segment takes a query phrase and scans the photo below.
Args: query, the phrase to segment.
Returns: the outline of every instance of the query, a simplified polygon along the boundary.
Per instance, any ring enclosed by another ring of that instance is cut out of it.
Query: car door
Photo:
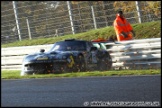
[[[91,51],[91,48],[95,46],[90,42],[87,42],[87,58],[88,64],[96,64],[97,62],[96,51]]]

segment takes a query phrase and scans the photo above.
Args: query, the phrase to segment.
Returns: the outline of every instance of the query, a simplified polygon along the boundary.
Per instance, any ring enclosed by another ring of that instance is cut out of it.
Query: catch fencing
[[[124,10],[124,14],[127,20],[132,24],[148,22],[156,21],[161,20],[161,1],[1,1],[1,44],[8,43],[29,39],[29,42],[31,39],[44,38],[67,35],[69,34],[73,34],[85,32],[93,29],[97,29],[109,26],[112,26],[114,20],[116,16],[118,9]],[[149,32],[148,30],[144,32]]]
[[[161,38],[151,38],[147,39],[138,39],[129,41],[121,42],[115,42],[105,43],[105,46],[108,51],[109,51],[113,61],[113,65],[112,69],[149,69],[153,68],[158,69],[156,68],[161,68]],[[25,55],[38,52],[41,50],[39,49],[45,49],[45,51],[49,51],[53,44],[48,44],[50,45],[44,45],[30,46],[14,47],[6,48],[2,48],[1,63],[1,69],[6,69],[21,70],[22,62]]]

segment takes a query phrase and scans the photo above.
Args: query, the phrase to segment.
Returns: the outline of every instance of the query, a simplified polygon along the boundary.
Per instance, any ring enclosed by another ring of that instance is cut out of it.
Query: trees
[[[152,15],[152,19],[150,20],[154,19],[156,19],[158,16],[160,19],[161,15],[161,1],[138,1],[139,3],[140,11],[143,16],[143,21],[147,21],[151,19],[150,18]],[[116,11],[120,9],[125,13],[129,13],[134,12],[135,17],[138,17],[136,13],[137,13],[136,11],[136,7],[135,2],[137,1],[115,1],[114,4],[114,8]]]
[[[2,1],[1,4],[1,29],[2,33],[1,31],[2,35],[7,36],[7,35],[10,36],[11,34],[9,33],[13,30],[11,29],[14,28],[15,24],[15,20],[13,21],[14,16],[15,18],[14,13],[12,5],[12,2],[6,1],[7,2]]]
[[[33,38],[40,37],[53,36],[55,33],[55,31],[61,28],[64,32],[66,34],[70,34],[72,33],[71,28],[71,22],[73,21],[78,33],[80,32],[84,32],[95,28],[96,24],[98,29],[99,28],[107,26],[112,26],[114,20],[116,15],[116,11],[118,11],[118,9],[122,9],[130,22],[137,23],[138,21],[138,17],[137,12],[136,5],[135,1],[69,1],[71,2],[72,10],[71,9],[73,20],[71,21],[69,17],[69,11],[67,7],[67,1],[15,1],[17,5],[16,4],[17,10],[17,14],[19,22],[20,30],[22,37],[22,39],[28,39],[28,32],[26,19],[30,20],[29,21],[30,29],[32,37]],[[18,36],[14,36],[18,33],[17,32],[16,24],[12,1],[2,1],[1,4],[1,32],[3,36],[11,36],[15,37],[15,40],[18,40]],[[139,2],[140,10],[143,21],[150,21],[158,19],[162,18],[161,17],[161,1],[137,1]],[[92,14],[92,10],[92,6],[94,10],[95,21]],[[95,25],[94,23],[96,21]]]
[[[161,1],[148,1],[144,4],[146,5],[142,8],[148,13],[150,13],[158,17],[161,17]]]

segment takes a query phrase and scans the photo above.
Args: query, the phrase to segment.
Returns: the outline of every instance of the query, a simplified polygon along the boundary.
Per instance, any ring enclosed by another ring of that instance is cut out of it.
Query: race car
[[[52,48],[48,51],[46,53],[44,49],[41,49],[39,53],[31,54],[28,55],[24,57],[22,67],[21,75],[32,74],[37,74],[56,73],[75,72],[83,71],[100,70],[110,70],[112,66],[112,60],[110,55],[109,52],[103,49],[100,49],[94,46],[93,43],[94,42],[84,40],[70,39],[65,39],[67,40],[57,42],[53,44]]]

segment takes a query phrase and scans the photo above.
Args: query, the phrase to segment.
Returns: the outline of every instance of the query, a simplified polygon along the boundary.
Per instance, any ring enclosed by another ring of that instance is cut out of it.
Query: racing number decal
[[[68,67],[72,67],[74,64],[74,60],[72,56],[70,56],[71,61],[68,65]]]

